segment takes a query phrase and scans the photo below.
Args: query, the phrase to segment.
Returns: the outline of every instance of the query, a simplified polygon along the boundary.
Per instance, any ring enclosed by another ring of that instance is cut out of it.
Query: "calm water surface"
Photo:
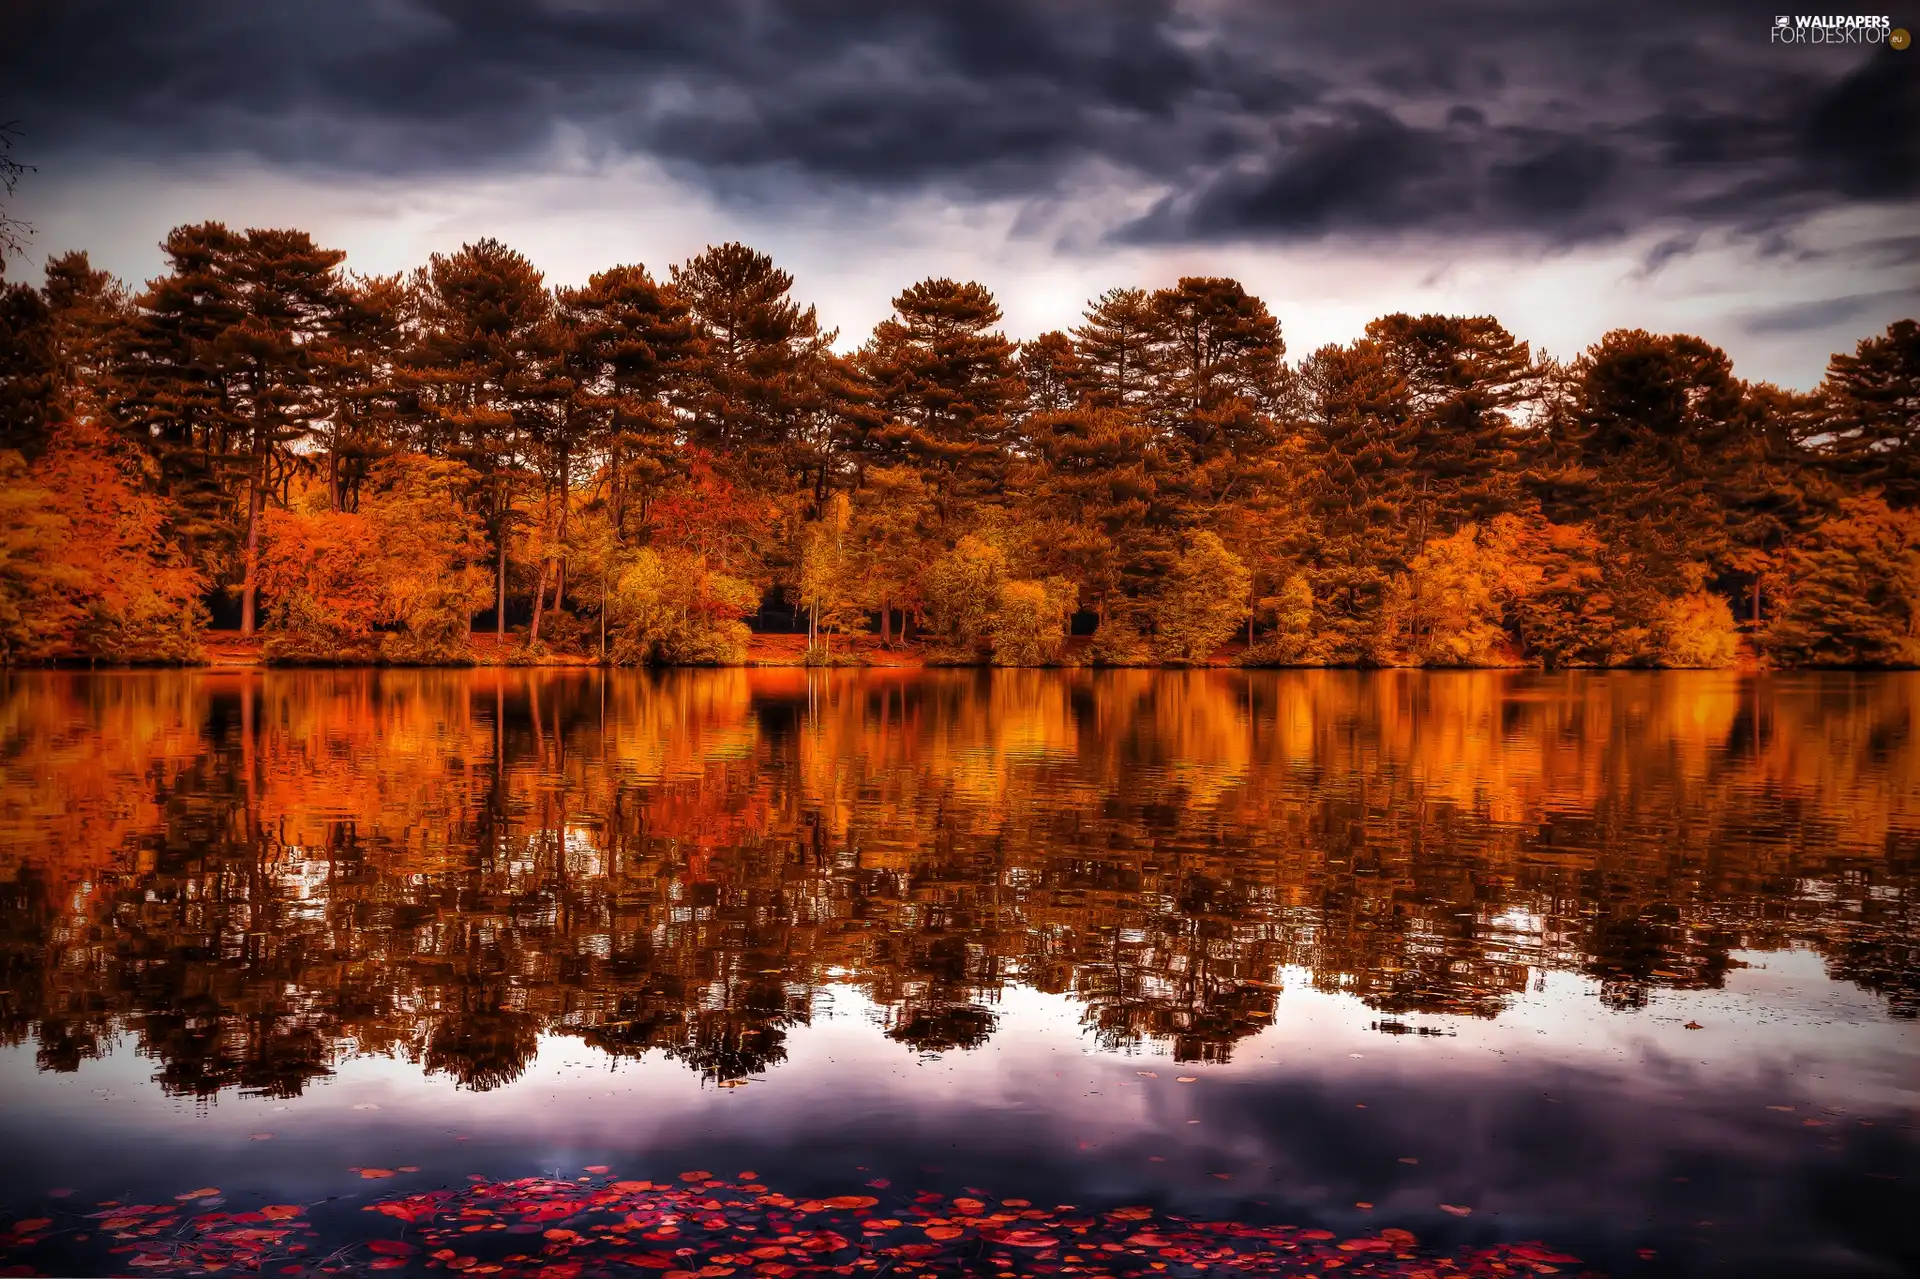
[[[0,675],[0,1229],[0,1262],[75,1274],[201,1267],[177,1221],[295,1203],[316,1232],[265,1272],[423,1266],[590,1275],[605,1261],[516,1225],[520,1263],[483,1248],[374,1255],[358,1244],[403,1224],[371,1204],[481,1179],[674,1178],[695,1169],[802,1198],[864,1194],[898,1217],[923,1193],[1234,1222],[1370,1237],[1391,1226],[1440,1251],[1529,1239],[1579,1259],[1532,1267],[1624,1275],[1899,1275],[1920,1265],[1920,675],[724,671],[667,673],[475,671]],[[1202,1273],[1192,1258],[1073,1252],[1054,1246],[977,1246],[964,1263],[987,1273]],[[687,1257],[680,1273],[793,1273],[785,1261]],[[153,1210],[104,1224],[107,1202]]]

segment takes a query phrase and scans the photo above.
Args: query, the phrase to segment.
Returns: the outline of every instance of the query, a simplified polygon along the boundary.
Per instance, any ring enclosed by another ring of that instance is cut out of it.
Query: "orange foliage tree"
[[[47,451],[31,465],[17,452],[0,453],[0,659],[7,662],[97,658],[113,661],[174,663],[197,659],[204,578],[175,552],[165,536],[167,510],[163,501],[142,483],[136,459],[96,425],[70,422],[56,435]]]

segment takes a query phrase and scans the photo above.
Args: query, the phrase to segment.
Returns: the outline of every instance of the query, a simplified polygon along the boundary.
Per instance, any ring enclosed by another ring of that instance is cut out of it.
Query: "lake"
[[[1920,674],[730,670],[654,672],[484,670],[0,673],[0,908],[6,976],[0,1047],[0,1273],[332,1273],[375,1269],[542,1275],[1548,1273],[1879,1276],[1920,1270]]]

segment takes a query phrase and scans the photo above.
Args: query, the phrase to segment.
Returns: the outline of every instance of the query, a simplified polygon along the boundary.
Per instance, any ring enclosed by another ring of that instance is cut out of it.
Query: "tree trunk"
[[[533,600],[533,612],[529,635],[529,644],[538,641],[548,577],[548,560],[542,559],[540,566],[540,572]]]
[[[259,554],[259,529],[262,501],[261,487],[263,466],[260,457],[256,454],[253,478],[249,486],[241,629],[244,637],[252,637],[256,630]]]
[[[563,480],[560,493],[561,509],[559,518],[558,537],[562,550],[556,565],[556,580],[551,610],[557,613],[562,606],[567,573],[567,561],[564,549],[567,534],[570,506],[570,459],[563,467]]]
[[[1751,616],[1752,623],[1757,627],[1762,623],[1762,590],[1761,579],[1757,573],[1756,575],[1752,593]]]
[[[891,612],[890,603],[883,601],[881,608],[881,646],[885,648],[892,648],[891,627]]]
[[[328,480],[330,511],[338,513],[341,509],[341,498],[339,480],[339,458],[337,448],[330,448],[328,455]]]
[[[499,535],[497,566],[496,617],[496,642],[503,644],[506,630],[505,615],[507,588],[507,573],[508,555],[504,527]]]

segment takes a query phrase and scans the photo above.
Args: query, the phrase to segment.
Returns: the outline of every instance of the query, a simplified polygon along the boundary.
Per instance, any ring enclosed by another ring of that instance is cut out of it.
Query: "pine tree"
[[[1039,577],[1059,576],[1076,585],[1078,599],[1105,623],[1110,618],[1122,626],[1136,626],[1135,604],[1146,592],[1153,563],[1147,520],[1155,496],[1158,459],[1149,430],[1131,411],[1086,407],[1064,412],[1035,414],[1025,423],[1026,455],[1016,469],[1014,484],[1032,572]]]
[[[1302,502],[1315,527],[1306,571],[1317,612],[1316,631],[1323,637],[1329,660],[1355,661],[1367,651],[1390,580],[1418,550],[1410,529],[1406,478],[1412,461],[1408,435],[1411,406],[1406,377],[1388,363],[1379,342],[1364,338],[1346,346],[1330,345],[1317,351],[1302,367],[1305,452],[1312,463],[1303,476]]]
[[[1014,361],[1015,346],[995,329],[1002,315],[991,293],[979,284],[929,278],[894,298],[895,315],[879,324],[861,356],[861,366],[874,385],[875,405],[884,418],[866,444],[881,460],[912,465],[921,470],[932,488],[942,528],[958,528],[963,511],[993,503],[1001,490],[1014,411],[1022,388]]]
[[[815,308],[801,306],[790,297],[793,276],[775,267],[770,257],[737,242],[714,247],[672,270],[672,284],[688,305],[705,354],[692,402],[691,440],[719,456],[737,458],[746,466],[784,461],[780,454],[791,437],[801,357],[821,335]]]
[[[1765,635],[1768,650],[1776,660],[1795,665],[1920,665],[1920,510],[1894,507],[1875,494],[1844,499],[1836,513],[1795,540],[1782,562],[1782,602]]]
[[[1113,407],[1143,404],[1159,367],[1164,323],[1146,291],[1138,288],[1118,288],[1109,290],[1088,304],[1082,324],[1071,330],[1076,341],[1083,392],[1096,404]]]
[[[584,289],[562,289],[557,299],[574,332],[569,357],[571,376],[593,424],[589,445],[606,460],[615,535],[626,536],[628,516],[644,520],[646,503],[677,465],[680,425],[678,412],[701,393],[703,346],[688,302],[676,287],[656,282],[644,266],[630,265],[595,273]]]
[[[1920,506],[1920,322],[1908,318],[1890,324],[1885,334],[1859,341],[1855,353],[1834,355],[1822,390],[1828,407],[1820,429],[1828,437],[1825,450],[1837,474],[1853,484],[1880,490],[1888,504],[1906,509]]]
[[[1402,502],[1413,526],[1412,541],[1419,545],[1429,534],[1447,537],[1469,522],[1482,522],[1513,509],[1521,501],[1519,435],[1509,412],[1530,394],[1533,368],[1527,343],[1518,341],[1491,317],[1394,314],[1368,323],[1365,333],[1390,371],[1405,385],[1403,432],[1394,445],[1407,456]]]
[[[1020,345],[1019,359],[1026,411],[1037,413],[1058,413],[1073,407],[1078,402],[1084,374],[1083,365],[1071,338],[1058,331],[1050,331]]]
[[[1726,439],[1708,458],[1714,506],[1720,513],[1727,545],[1718,582],[1731,593],[1744,593],[1746,620],[1757,628],[1765,621],[1764,601],[1779,570],[1786,546],[1818,520],[1831,503],[1803,440],[1822,418],[1820,396],[1796,394],[1764,383],[1745,387],[1741,408]]]
[[[1544,512],[1558,523],[1588,523],[1607,546],[1608,585],[1617,624],[1613,661],[1648,660],[1656,647],[1661,613],[1669,601],[1697,591],[1729,561],[1731,547],[1715,490],[1713,460],[1737,438],[1744,393],[1724,352],[1692,336],[1656,336],[1640,330],[1616,330],[1604,336],[1568,370],[1570,396],[1547,422],[1542,438],[1544,454],[1536,466]]]
[[[332,340],[340,309],[340,282],[335,272],[345,253],[317,247],[305,231],[251,230],[246,233],[233,276],[243,310],[242,316],[215,339],[217,358],[228,375],[229,405],[236,451],[242,455],[246,489],[241,597],[241,634],[251,636],[256,626],[261,515],[270,490],[282,487],[293,461],[293,448],[305,440],[326,408],[317,391],[318,353]]]
[[[509,547],[516,518],[516,494],[526,467],[525,419],[530,404],[541,392],[541,341],[552,302],[540,274],[523,256],[492,239],[482,239],[448,255],[435,254],[410,280],[420,318],[420,336],[409,356],[409,378],[418,392],[420,436],[425,449],[465,463],[478,476],[479,500],[495,555],[495,624],[497,638],[505,640]]]
[[[1198,468],[1227,453],[1244,454],[1267,447],[1272,440],[1262,413],[1277,394],[1280,362],[1285,350],[1278,324],[1261,300],[1248,294],[1236,280],[1208,277],[1182,277],[1174,288],[1157,290],[1150,299],[1161,349],[1151,393],[1157,427],[1183,457]]]
[[[8,284],[0,274],[0,449],[36,453],[44,446],[56,414],[56,364],[51,312],[40,294],[24,284]]]
[[[338,293],[332,339],[315,351],[316,377],[327,414],[315,426],[323,461],[329,510],[354,511],[371,468],[391,450],[404,444],[405,422],[411,406],[402,370],[413,299],[402,276],[347,277]]]
[[[231,352],[220,339],[245,317],[241,267],[244,239],[217,222],[175,228],[161,244],[170,270],[151,281],[136,300],[137,319],[122,333],[107,397],[114,423],[150,457],[160,490],[169,501],[171,534],[210,578],[222,575],[241,537],[234,488],[244,486],[247,460],[233,456],[232,445],[246,429],[233,400],[232,372],[225,364]]]

